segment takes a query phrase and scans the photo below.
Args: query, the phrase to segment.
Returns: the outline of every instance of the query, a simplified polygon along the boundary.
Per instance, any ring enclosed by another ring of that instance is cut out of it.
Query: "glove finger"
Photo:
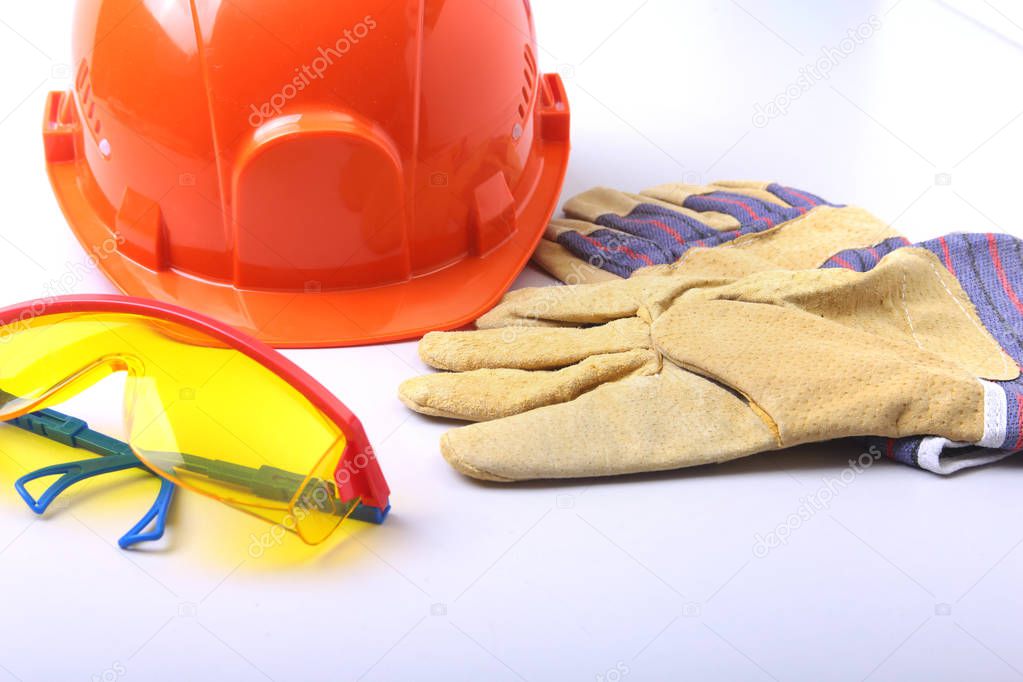
[[[818,206],[830,206],[836,208],[842,207],[840,205],[831,203],[819,196],[809,192],[781,185],[777,183],[772,183],[767,189],[769,193],[780,199],[795,208],[800,208],[809,210]]]
[[[668,265],[644,268],[632,274],[669,274],[684,267],[686,274],[704,273],[738,277],[773,269],[798,270],[822,267],[841,267],[862,271],[874,266],[887,253],[908,244],[908,240],[896,234],[892,228],[865,210],[853,207],[839,209],[822,207],[786,224],[784,228],[742,236],[717,248],[696,249],[686,252],[683,258]],[[593,266],[602,264],[600,257],[586,263],[560,244],[544,239],[534,257],[543,268],[562,281],[571,284],[589,283],[622,279],[617,275]],[[578,226],[599,227],[577,221],[554,221],[562,223],[563,230]]]
[[[655,374],[659,368],[659,355],[652,350],[635,350],[627,352],[589,357],[577,364],[554,371],[530,371],[518,369],[483,369],[466,372],[433,374],[412,379],[403,383],[399,390],[399,397],[410,409],[428,415],[472,421],[485,421],[513,415],[543,406],[571,400],[605,383],[617,381],[630,376]]]
[[[740,227],[736,230],[740,235],[770,229],[799,217],[805,213],[807,209],[787,207],[760,197],[732,192],[717,191],[708,193],[690,195],[685,200],[683,206],[702,213],[723,213],[731,216],[740,222]]]
[[[570,254],[596,268],[627,279],[639,269],[676,263],[694,248],[713,248],[750,234],[760,233],[800,218],[817,206],[832,206],[816,195],[771,183],[734,182],[709,185],[669,184],[635,195],[604,188],[591,190],[571,199],[564,208],[569,220],[551,222],[546,237],[560,245]]]
[[[533,255],[533,262],[549,274],[565,284],[575,285],[620,280],[620,276],[600,268],[581,258],[556,241],[544,237],[539,243]]]
[[[579,194],[569,199],[563,207],[567,219],[599,225],[602,217],[611,214],[619,216],[626,216],[633,212],[640,205],[649,204],[673,211],[677,211],[694,218],[699,218],[698,214],[675,203],[667,202],[648,195],[630,193],[604,187],[597,187]],[[725,224],[718,229],[733,229],[738,225],[734,219],[726,219]],[[706,191],[712,191],[709,187]]]
[[[745,182],[719,182],[708,185],[696,185],[681,183],[669,183],[635,194],[607,188],[595,188],[578,195],[565,202],[564,211],[568,218],[610,228],[608,223],[614,217],[624,218],[630,216],[641,206],[660,208],[689,218],[715,231],[728,232],[738,229],[743,221],[731,215],[719,212],[702,212],[685,206],[688,197],[720,192],[731,192],[737,195],[751,196],[787,208],[792,207],[766,188],[777,186],[769,183]]]
[[[816,268],[828,263],[834,254],[849,248],[870,249],[890,239],[905,242],[891,227],[863,209],[851,207],[843,208],[822,207],[784,225],[784,229],[776,229],[742,236],[714,251],[741,251],[748,255],[768,261],[772,267],[762,267],[761,270],[775,269],[798,270]]]
[[[732,182],[724,182],[708,186],[699,186],[680,184],[667,184],[644,191],[641,195],[692,211],[701,220],[709,224],[717,224],[723,215],[731,218],[738,224],[718,237],[716,241],[705,245],[712,246],[735,239],[743,235],[759,233],[797,219],[819,206],[838,207],[813,194],[774,183]]]
[[[680,247],[676,248],[663,240],[657,241],[643,237],[633,236],[617,230],[597,229],[587,234],[575,231],[564,232],[558,239],[559,243],[579,258],[597,267],[626,279],[637,270],[642,268],[673,263],[681,256]]]
[[[672,206],[688,208],[702,219],[707,220],[708,216],[703,214],[707,211],[721,213],[715,209],[709,209],[693,205],[693,198],[710,195],[724,195],[740,199],[744,198],[754,200],[757,205],[767,204],[767,208],[798,209],[801,214],[819,206],[840,207],[812,193],[775,183],[743,181],[721,181],[708,185],[693,185],[681,183],[667,183],[640,192],[641,197],[660,201]],[[725,212],[739,223],[747,223],[748,213],[736,215],[730,212]]]
[[[556,328],[512,327],[456,332],[431,332],[422,339],[419,346],[419,355],[426,364],[438,369],[461,372],[487,368],[503,368],[528,370],[555,369],[572,365],[591,356],[651,347],[649,325],[638,318],[626,318],[600,326],[584,328]]]
[[[564,246],[572,253],[595,266],[625,277],[638,268],[675,262],[691,248],[719,244],[722,230],[733,231],[739,228],[739,221],[723,215],[716,225],[707,224],[693,211],[644,196],[628,194],[600,187],[575,197],[566,203],[565,211],[570,220],[553,221],[548,228],[546,236]]]
[[[714,383],[666,364],[660,375],[634,376],[588,391],[576,399],[511,416],[450,431],[441,438],[441,452],[457,471],[474,478],[503,482],[526,480],[602,476],[666,470],[730,460],[778,447],[770,432],[739,397]]]
[[[479,329],[491,329],[507,327],[565,327],[602,324],[619,319],[634,317],[640,308],[640,303],[636,293],[637,288],[626,281],[616,280],[592,284],[552,287],[541,287],[517,290],[507,294],[497,306],[477,320],[476,324]]]

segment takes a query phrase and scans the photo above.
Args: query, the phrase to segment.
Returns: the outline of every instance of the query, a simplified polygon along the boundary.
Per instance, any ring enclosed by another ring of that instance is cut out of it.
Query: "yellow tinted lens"
[[[340,440],[334,449],[328,452],[309,478],[305,481],[300,493],[295,500],[290,513],[294,520],[295,529],[305,541],[314,544],[322,542],[337,528],[338,524],[352,512],[358,504],[357,500],[343,501],[339,499],[334,483],[334,474],[344,448],[344,441]]]
[[[129,441],[139,456],[153,469],[177,483],[298,531],[309,542],[321,542],[354,507],[358,500],[339,501],[332,476],[346,444],[341,429],[290,384],[248,356],[185,326],[131,314],[92,313],[41,317],[18,324],[16,331],[0,336],[0,389],[18,397],[0,409],[3,416],[53,404],[115,370],[129,371],[125,404]]]
[[[94,320],[86,322],[77,313],[26,318],[0,327],[0,389],[9,395],[0,409],[0,415],[6,418],[29,410],[56,404],[115,371],[125,368],[123,361],[109,355],[110,349],[124,345],[116,335],[116,329]]]

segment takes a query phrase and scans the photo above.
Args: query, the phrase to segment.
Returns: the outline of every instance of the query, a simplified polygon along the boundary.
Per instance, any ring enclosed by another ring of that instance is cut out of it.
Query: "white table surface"
[[[451,425],[411,414],[394,397],[399,381],[426,371],[412,342],[372,348],[287,352],[361,415],[393,489],[394,513],[384,527],[359,527],[325,547],[309,550],[294,538],[257,553],[249,545],[267,525],[192,494],[180,494],[166,541],[145,551],[121,552],[114,542],[148,505],[156,484],[133,476],[87,487],[39,520],[18,501],[10,483],[29,465],[45,464],[46,449],[5,431],[0,459],[0,679],[427,680],[442,679],[533,680],[1008,680],[1023,677],[1023,548],[1023,459],[944,479],[883,461],[836,487],[856,448],[825,444],[692,471],[602,481],[505,487],[477,484],[451,471],[438,452],[438,438]],[[955,230],[1000,230],[1022,235],[1023,9],[1008,0],[895,0],[834,3],[754,0],[535,0],[543,67],[564,73],[572,103],[574,152],[563,197],[597,184],[635,190],[669,180],[773,179],[871,209],[915,240]],[[45,179],[39,127],[45,92],[67,86],[71,1],[5,2],[0,9],[0,301],[10,303],[39,296],[55,281],[76,292],[113,292],[102,276],[81,266],[86,256],[71,237]],[[766,105],[873,14],[881,26],[765,126],[753,125],[756,104]],[[98,386],[74,406],[100,426],[116,427],[117,381]],[[765,552],[756,544],[831,485],[828,507],[795,518],[785,544]],[[550,282],[530,268],[517,285]]]

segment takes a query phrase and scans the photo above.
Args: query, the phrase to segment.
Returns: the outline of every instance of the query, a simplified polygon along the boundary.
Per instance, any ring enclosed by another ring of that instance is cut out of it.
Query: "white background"
[[[353,526],[327,546],[308,550],[293,537],[260,553],[249,546],[266,525],[191,494],[180,495],[166,540],[154,549],[125,553],[114,541],[147,508],[156,485],[135,475],[86,487],[39,520],[18,501],[9,484],[24,471],[53,461],[53,450],[7,428],[0,435],[0,675],[22,680],[330,679],[645,680],[679,679],[876,680],[1007,680],[1023,677],[1023,549],[1023,470],[1016,460],[946,479],[886,462],[871,467],[791,531],[787,543],[758,558],[754,545],[842,473],[856,448],[821,445],[693,471],[571,484],[506,487],[476,484],[450,470],[438,453],[438,437],[452,425],[411,414],[394,398],[399,381],[426,371],[410,343],[360,349],[288,352],[361,415],[393,489],[394,514],[383,528]],[[754,0],[536,0],[542,66],[564,73],[573,107],[574,151],[564,196],[600,183],[634,191],[666,181],[749,178],[776,180],[871,209],[915,240],[957,230],[1000,230],[1023,235],[1020,207],[1023,141],[1023,9],[1009,0],[894,0],[833,3]],[[0,12],[0,299],[5,304],[35,297],[73,272],[73,292],[113,292],[102,276],[81,269],[86,256],[72,239],[48,187],[39,132],[45,92],[67,86],[71,1],[4,2]],[[754,106],[775,100],[811,62],[874,14],[882,27],[764,128],[753,126]],[[115,427],[117,385],[98,387],[75,407],[105,429]],[[529,269],[518,285],[550,281]]]

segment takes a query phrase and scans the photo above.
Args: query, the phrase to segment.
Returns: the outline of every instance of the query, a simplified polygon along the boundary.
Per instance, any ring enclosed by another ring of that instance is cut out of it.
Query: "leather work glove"
[[[939,436],[900,438],[870,438],[871,444],[876,445],[891,459],[937,473],[946,474],[999,460],[1023,450],[1023,377],[1017,372],[1023,361],[1023,241],[1013,236],[986,233],[982,234],[954,234],[921,243],[918,247],[931,252],[960,283],[984,326],[1010,356],[1017,369],[1015,378],[1001,380],[994,383],[985,382],[985,416],[984,437],[979,441],[956,442]],[[891,238],[873,248],[848,250],[835,255],[823,267],[865,272],[871,270],[888,254],[903,247],[905,243],[901,238]]]
[[[815,269],[840,250],[871,246],[896,235],[889,227],[862,209],[835,206],[811,193],[771,183],[745,182],[721,182],[709,185],[665,184],[635,195],[606,188],[593,189],[569,200],[564,207],[566,218],[552,221],[534,255],[534,262],[565,284],[576,284],[616,280],[638,274],[649,274],[681,261],[692,248],[726,247],[748,251],[761,260],[755,268]]]
[[[1023,245],[1012,236],[955,235],[909,248],[901,238],[889,238],[870,248],[848,250],[824,262],[821,270],[763,270],[744,248],[692,249],[680,263],[647,275],[593,284],[516,291],[477,323],[480,331],[429,334],[420,344],[420,355],[429,365],[449,372],[409,380],[400,389],[401,398],[410,408],[427,414],[483,422],[449,432],[442,439],[441,452],[457,470],[477,478],[500,481],[624,474],[720,462],[809,442],[859,436],[884,437],[894,458],[942,473],[996,459],[1023,447],[1020,426],[1022,388],[1018,363],[1023,355]]]

